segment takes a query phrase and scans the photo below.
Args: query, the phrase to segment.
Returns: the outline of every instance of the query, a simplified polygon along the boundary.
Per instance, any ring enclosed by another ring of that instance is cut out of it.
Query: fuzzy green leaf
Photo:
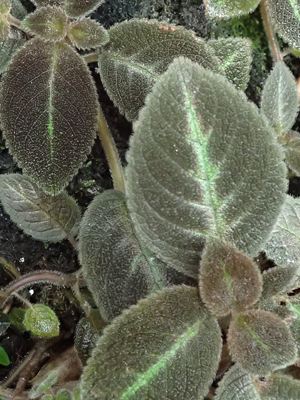
[[[263,272],[263,288],[262,297],[265,298],[271,297],[286,291],[292,288],[294,283],[296,279],[299,268],[298,266],[291,266],[287,267],[274,267]]]
[[[268,257],[274,261],[277,265],[286,267],[291,266],[296,266],[300,267],[300,198],[294,198],[288,195],[287,196],[276,224],[269,239],[265,245],[264,249]]]
[[[284,147],[285,153],[285,160],[288,166],[296,176],[300,177],[300,136],[299,132],[293,131],[291,131],[285,135],[282,140],[282,143]]]
[[[22,23],[22,25],[26,31],[43,39],[44,40],[54,42],[60,41],[66,37],[67,31],[68,22],[67,17],[65,13],[60,7],[50,6],[38,8],[35,12],[30,14],[26,17]]]
[[[3,366],[7,367],[8,366],[12,363],[11,362],[7,353],[5,349],[1,346],[0,347],[0,365]]]
[[[72,396],[71,392],[65,389],[62,389],[60,390],[56,393],[55,400],[72,400]]]
[[[267,3],[270,11],[271,17],[278,33],[291,47],[300,48],[300,4],[298,0],[268,0]]]
[[[107,320],[111,320],[125,309],[152,291],[157,290],[167,285],[167,267],[148,251],[140,247],[134,232],[127,208],[124,195],[115,191],[107,191],[95,197],[90,205],[82,220],[79,237],[79,255],[85,279],[103,318]]]
[[[228,315],[231,311],[241,311],[256,303],[261,295],[262,289],[262,279],[260,271],[258,267],[252,260],[244,254],[228,244],[213,241],[207,243],[203,254],[201,258],[200,275],[199,285],[200,287],[201,298],[212,313],[219,317]]]
[[[10,31],[10,25],[7,19],[8,16],[10,12],[11,6],[11,4],[10,0],[1,0],[0,7],[0,42],[5,40],[8,38]]]
[[[255,388],[250,375],[237,364],[234,364],[224,376],[219,385],[215,399],[216,400],[261,400],[261,399]]]
[[[141,111],[138,122],[134,126],[134,131],[128,156],[128,165],[126,174],[128,205],[139,240],[165,262],[191,276],[198,275],[199,255],[202,249],[204,239],[208,236],[220,237],[248,255],[255,255],[266,239],[279,213],[285,196],[286,184],[284,163],[280,161],[282,154],[271,130],[254,105],[249,103],[245,96],[223,77],[208,70],[186,59],[180,58],[173,63],[155,86],[147,99],[145,108]]]
[[[252,48],[251,43],[248,39],[231,37],[232,38],[227,38],[215,40],[211,40],[207,43],[214,49],[215,53],[219,60],[219,68],[224,74],[239,90],[246,90],[250,78],[250,74],[252,59]]]
[[[144,299],[117,318],[103,333],[83,373],[81,384],[81,398],[92,400],[143,400],[154,399],[167,400],[171,399],[182,400],[199,400],[206,394],[216,372],[220,356],[221,344],[220,330],[216,321],[200,302],[196,288],[184,286],[179,286],[171,288],[167,288]]]
[[[81,215],[80,210],[74,199],[64,192],[56,196],[51,196],[43,193],[28,177],[18,174],[0,175],[0,201],[12,220],[27,234],[38,240],[44,241],[57,242],[69,237],[73,237],[77,235]]]
[[[21,20],[23,20],[26,15],[27,15],[27,11],[25,7],[23,5],[21,1],[22,0],[11,0],[11,14],[15,17]]]
[[[13,55],[19,47],[20,47],[25,43],[25,39],[20,31],[13,29],[11,29],[8,36],[5,41],[0,41],[0,74],[1,74],[6,71],[7,66]]]
[[[66,43],[48,43],[36,38],[31,40],[15,55],[6,72],[1,89],[0,116],[6,143],[26,175],[30,176],[46,193],[57,194],[66,186],[86,158],[94,141],[97,116],[97,100],[96,91],[87,66],[83,59]]]
[[[11,1],[9,0],[1,0],[0,7],[0,20],[2,16],[6,17],[10,12],[11,8]]]
[[[99,7],[104,1],[105,0],[64,0],[65,2],[65,9],[67,13],[70,17],[78,17],[86,15],[91,13]]]
[[[59,331],[60,323],[55,313],[52,309],[47,306],[43,304],[34,304],[26,310],[23,323],[25,328],[34,336],[42,338],[50,338],[55,337],[59,335]]]
[[[237,314],[231,322],[228,333],[228,341],[230,350],[233,360],[239,363],[248,372],[258,375],[265,375],[272,371],[283,368],[295,362],[297,357],[297,347],[290,331],[285,323],[276,315],[267,311],[255,310]]]
[[[224,19],[243,15],[248,14],[255,10],[261,0],[203,0],[206,7],[206,12],[209,18],[220,18]]]
[[[285,318],[289,321],[290,329],[296,342],[298,350],[298,358],[300,358],[300,300],[299,296],[291,296],[287,297],[287,305],[286,307],[289,312],[289,314],[287,318]]]
[[[184,28],[152,20],[133,19],[116,25],[109,30],[110,42],[101,52],[99,58],[99,71],[104,85],[110,97],[121,112],[130,120],[136,119],[139,111],[144,103],[146,95],[150,92],[154,84],[175,58],[182,55],[187,57],[207,68],[218,70],[218,60],[214,55],[214,51],[201,39],[196,37],[194,33]]]
[[[95,48],[103,46],[109,42],[109,35],[107,30],[102,27],[99,23],[93,20],[89,19],[84,19],[82,20],[76,21],[70,24],[68,32],[68,36],[72,43],[79,49],[88,49]]]
[[[273,374],[268,378],[264,381],[257,384],[258,391],[259,391],[261,400],[300,400],[300,381],[286,375],[280,374]]]
[[[279,135],[286,133],[290,130],[295,122],[298,112],[298,98],[296,81],[292,73],[283,61],[276,63],[274,68],[267,79],[263,89],[261,105],[262,111],[269,121],[271,125]]]
[[[29,399],[32,400],[39,398],[40,398],[41,395],[50,391],[52,387],[56,385],[59,380],[59,376],[57,370],[51,370],[42,381],[37,384],[34,384],[29,393]]]

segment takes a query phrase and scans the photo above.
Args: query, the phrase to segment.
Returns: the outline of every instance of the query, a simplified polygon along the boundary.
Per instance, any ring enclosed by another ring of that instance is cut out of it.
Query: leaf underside
[[[230,242],[246,254],[255,255],[266,239],[280,211],[286,188],[285,169],[280,148],[276,142],[273,133],[260,116],[256,107],[247,101],[246,97],[224,78],[186,59],[181,58],[175,61],[161,78],[147,98],[146,105],[134,127],[134,133],[127,156],[126,185],[129,209],[139,240],[160,258],[173,267],[193,277],[198,274],[199,255],[203,248],[203,242],[207,236],[215,236]]]
[[[95,197],[82,219],[79,238],[79,255],[85,278],[103,318],[110,321],[131,305],[136,303],[139,299],[154,291],[167,286],[169,278],[167,266],[148,251],[141,248],[135,236],[126,205],[125,197],[122,193],[114,191],[107,191]]]
[[[224,19],[247,14],[255,10],[261,0],[204,0],[206,7],[206,12],[209,18],[220,18]]]
[[[81,382],[81,397],[90,400],[143,400],[154,399],[167,400],[171,399],[182,400],[199,400],[206,394],[216,372],[221,348],[221,341],[220,332],[217,322],[208,312],[200,302],[196,288],[192,288],[185,286],[179,286],[165,289],[141,301],[120,316],[105,330],[84,370]]]
[[[56,194],[63,190],[86,158],[94,141],[97,115],[97,98],[95,88],[86,64],[81,58],[71,47],[64,43],[47,43],[37,38],[29,41],[14,57],[7,70],[2,84],[0,114],[3,131],[7,145],[25,174],[29,176],[47,193]]]
[[[45,195],[29,178],[19,174],[0,175],[0,200],[5,210],[13,221],[27,234],[37,240],[53,242],[57,242],[69,237],[75,237],[78,231],[80,219],[80,210],[74,199],[64,192],[56,196]]]
[[[214,55],[214,51],[201,39],[196,37],[194,33],[182,27],[159,22],[155,20],[132,19],[116,25],[109,30],[110,42],[101,52],[99,56],[99,72],[104,85],[111,99],[128,120],[135,120],[140,109],[143,105],[146,97],[159,77],[176,57],[185,56],[207,68],[218,70],[218,60]]]

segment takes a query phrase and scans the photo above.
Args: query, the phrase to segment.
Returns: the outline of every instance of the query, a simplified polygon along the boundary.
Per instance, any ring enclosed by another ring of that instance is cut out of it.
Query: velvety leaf
[[[273,22],[279,35],[292,47],[300,48],[300,4],[298,0],[269,0],[267,2]]]
[[[102,28],[104,27],[94,20],[88,19],[84,19],[82,20],[76,21],[70,24],[68,32],[68,36],[72,43],[79,49],[88,49],[95,48],[103,46],[108,43],[109,39],[109,35],[106,29]]]
[[[27,234],[38,240],[54,242],[57,242],[69,237],[72,238],[77,235],[81,215],[80,210],[74,199],[64,192],[56,196],[51,196],[43,193],[28,177],[18,174],[8,174],[6,175],[0,175],[0,200],[5,210],[13,221]]]
[[[296,344],[286,324],[276,315],[267,311],[255,310],[237,314],[231,322],[228,333],[228,341],[230,350],[233,360],[239,363],[248,372],[258,375],[265,375],[272,371],[283,368],[295,362],[297,357],[297,349]]]
[[[60,323],[55,313],[52,309],[47,306],[43,304],[34,304],[26,310],[23,323],[26,329],[34,336],[42,338],[50,338],[55,337],[59,335],[59,331]]]
[[[37,384],[33,385],[33,386],[29,392],[29,399],[31,400],[39,398],[42,394],[46,393],[51,390],[52,387],[56,385],[59,379],[59,378],[58,374],[56,370],[51,370],[53,371],[49,371],[49,372],[43,380]]]
[[[261,105],[262,112],[263,112],[278,135],[282,135],[290,130],[295,122],[298,112],[298,98],[296,81],[292,73],[283,61],[276,63],[274,68],[267,79],[263,89]]]
[[[65,389],[62,389],[60,390],[56,393],[55,400],[72,400],[72,396],[71,392]]]
[[[275,141],[274,134],[253,104],[249,103],[245,96],[223,77],[208,70],[186,59],[180,58],[173,63],[155,86],[147,99],[145,108],[141,111],[138,122],[134,126],[134,133],[127,157],[128,163],[126,174],[127,195],[129,208],[139,240],[165,262],[191,276],[198,275],[199,255],[202,249],[204,239],[209,235],[223,239],[249,255],[255,255],[266,239],[279,213],[285,196],[286,184],[285,176],[286,172],[279,146]]]
[[[6,367],[10,365],[11,363],[10,359],[6,351],[3,347],[4,346],[0,346],[0,364],[1,366],[5,366]]]
[[[299,268],[298,266],[280,267],[276,266],[263,272],[263,288],[262,297],[267,298],[279,294],[288,290],[288,289],[293,287],[293,283],[295,282]]]
[[[93,11],[97,9],[104,1],[105,0],[65,0],[65,9],[67,13],[70,17],[78,17],[89,14]]]
[[[101,52],[99,56],[99,71],[104,85],[110,97],[121,112],[130,120],[136,119],[139,111],[144,103],[146,95],[150,92],[154,84],[175,58],[182,55],[187,57],[207,68],[218,70],[218,60],[214,55],[214,51],[201,39],[196,37],[194,33],[182,27],[159,22],[155,20],[132,19],[116,25],[109,30],[110,42]]]
[[[76,327],[75,337],[74,344],[77,352],[82,362],[85,364],[87,360],[91,355],[93,348],[94,348],[99,337],[99,335],[95,329],[86,317],[81,318]]]
[[[242,15],[247,14],[255,10],[261,0],[203,0],[206,7],[206,12],[209,18],[229,18]]]
[[[288,309],[290,313],[289,318],[286,319],[289,321],[290,329],[297,345],[298,351],[298,356],[300,359],[300,300],[298,296],[289,296],[287,300],[287,309]]]
[[[5,17],[10,13],[11,7],[11,0],[1,0],[0,7],[0,20],[1,18],[1,17]]]
[[[53,6],[47,6],[45,7],[37,8],[37,10],[26,17],[22,23],[22,25],[28,32],[41,38],[47,41],[51,41],[55,42],[60,41],[66,36],[67,32],[68,20],[66,15],[62,8]]]
[[[9,62],[14,54],[18,48],[22,46],[25,42],[25,39],[21,32],[15,29],[11,29],[9,33],[7,38],[3,41],[0,41],[0,74],[2,74],[6,69]]]
[[[23,323],[26,310],[24,308],[18,307],[13,307],[10,311],[8,315],[9,320],[11,325],[17,330],[22,333],[24,333],[26,330]]]
[[[280,374],[273,374],[264,381],[257,384],[258,389],[262,400],[300,400],[300,381],[286,375]]]
[[[216,400],[261,400],[261,399],[255,388],[250,375],[237,364],[234,364],[224,376],[219,385],[215,399]]]
[[[29,176],[46,192],[56,194],[66,186],[86,158],[94,141],[97,115],[97,98],[95,88],[87,66],[83,59],[66,43],[48,43],[36,38],[31,40],[17,53],[7,69],[2,85],[0,113],[3,130],[7,145],[25,174]]]
[[[283,139],[283,144],[285,151],[285,160],[289,168],[298,176],[300,176],[300,136],[299,132],[293,131],[291,131],[285,135]]]
[[[300,198],[294,198],[288,195],[287,196],[276,224],[268,241],[264,247],[264,249],[268,257],[274,261],[277,265],[286,267],[291,266],[300,266]]]
[[[1,16],[0,19],[0,44],[2,41],[6,41],[9,37],[10,33],[10,28],[9,24],[5,19],[1,19]]]
[[[27,11],[20,0],[11,0],[11,14],[15,17],[21,20],[23,20],[26,15],[27,15]]]
[[[203,254],[201,258],[200,274],[200,278],[199,282],[201,298],[212,313],[219,317],[227,315],[233,311],[241,311],[256,303],[261,295],[262,289],[262,279],[260,271],[257,265],[252,259],[228,244],[216,241],[212,241],[207,243]]]
[[[214,49],[215,53],[219,60],[219,68],[224,74],[239,90],[246,90],[250,77],[250,73],[252,61],[252,48],[251,41],[243,38],[239,38],[231,37],[232,38],[227,38],[215,40],[211,40],[207,43]]]
[[[79,256],[85,279],[103,318],[107,320],[111,320],[125,309],[152,291],[160,289],[167,285],[166,273],[167,267],[148,251],[140,246],[135,235],[126,205],[125,197],[122,193],[114,191],[107,191],[95,197],[82,219],[79,237]]]
[[[66,0],[29,0],[32,1],[37,7],[52,6],[63,6],[65,1]]]
[[[10,30],[10,26],[8,21],[7,20],[7,16],[9,15],[11,7],[11,3],[10,0],[1,0],[0,7],[0,42],[6,40],[9,35]]]
[[[165,289],[144,299],[115,319],[110,326],[106,328],[84,370],[81,382],[81,398],[92,400],[143,400],[154,399],[167,400],[171,399],[182,400],[200,400],[206,394],[217,370],[221,348],[221,341],[220,330],[216,320],[212,317],[199,300],[197,289],[185,286],[179,286]]]
[[[42,400],[56,400],[55,396],[50,394],[46,394],[42,396],[41,399]]]

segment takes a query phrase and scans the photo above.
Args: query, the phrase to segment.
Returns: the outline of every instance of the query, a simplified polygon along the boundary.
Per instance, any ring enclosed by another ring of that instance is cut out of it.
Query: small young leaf
[[[192,277],[198,274],[200,253],[206,236],[219,237],[249,255],[256,255],[263,245],[278,216],[285,197],[286,185],[286,167],[280,160],[283,156],[273,133],[254,105],[249,103],[245,96],[223,77],[203,68],[187,59],[180,58],[175,61],[157,83],[150,94],[134,128],[130,149],[127,155],[128,163],[126,175],[128,206],[138,238],[148,248],[166,263]]]
[[[297,272],[300,266],[278,267],[279,266],[266,270],[263,274],[263,288],[262,297],[267,298],[281,293],[286,291],[293,286],[293,282],[294,282],[297,276]]]
[[[207,243],[203,254],[201,258],[200,275],[200,279],[199,283],[201,298],[212,313],[219,317],[228,315],[232,311],[240,311],[245,309],[257,302],[261,294],[262,288],[262,279],[260,271],[257,265],[247,256],[228,244],[222,243],[216,241],[212,241]]]
[[[127,308],[152,291],[157,290],[167,285],[166,274],[167,267],[148,251],[140,247],[135,235],[126,205],[125,197],[122,193],[114,191],[107,191],[95,197],[82,219],[79,237],[79,256],[85,278],[89,288],[93,295],[96,304],[104,320],[111,320]]]
[[[91,13],[99,7],[104,1],[105,0],[65,0],[65,7],[64,7],[67,13],[70,17],[78,17],[86,15]]]
[[[26,17],[22,23],[22,26],[30,33],[39,37],[44,40],[49,41],[55,42],[60,41],[66,36],[68,23],[67,17],[64,11],[59,7],[49,6],[38,8],[35,12],[30,14]]]
[[[231,37],[232,38],[227,38],[215,40],[211,40],[207,43],[214,49],[216,55],[220,61],[219,66],[220,70],[222,70],[224,74],[239,90],[246,90],[249,81],[252,59],[252,48],[251,43],[248,39]]]
[[[270,312],[259,310],[255,310],[237,314],[231,322],[228,333],[228,341],[230,350],[233,360],[239,363],[248,372],[258,375],[265,375],[272,371],[283,368],[295,362],[297,357],[297,347],[290,331],[285,323],[276,315]]]
[[[44,241],[57,242],[69,237],[73,237],[77,235],[81,215],[80,210],[74,199],[64,192],[56,196],[45,195],[28,177],[18,174],[0,175],[0,201],[12,220],[27,234],[38,240]]]
[[[12,363],[11,362],[7,353],[3,347],[1,345],[0,348],[0,365],[7,367],[8,366]]]
[[[255,10],[261,0],[204,0],[206,7],[206,12],[209,18],[229,18],[243,15],[248,14]]]
[[[0,74],[2,74],[6,69],[9,62],[14,54],[18,48],[22,46],[25,42],[25,39],[20,31],[15,29],[11,29],[9,33],[7,38],[3,41],[0,41]]]
[[[99,23],[94,20],[88,19],[84,19],[82,20],[76,21],[70,24],[68,30],[68,36],[72,43],[79,49],[88,49],[95,48],[103,46],[109,42],[109,35],[107,30],[102,27]]]
[[[9,66],[3,79],[1,90],[0,114],[3,131],[8,146],[25,174],[29,176],[46,192],[52,194],[58,194],[68,183],[86,158],[94,141],[96,131],[97,109],[97,99],[95,87],[85,61],[66,43],[51,43],[35,38],[26,43],[24,47],[17,52]]]
[[[224,376],[219,385],[215,399],[216,400],[262,400],[255,388],[250,375],[237,364],[234,364]]]
[[[60,323],[55,313],[52,309],[47,306],[43,304],[34,304],[26,310],[23,323],[25,328],[34,336],[42,338],[50,338],[55,337],[59,335],[59,331]]]
[[[84,317],[85,318],[81,318],[76,327],[74,345],[79,356],[82,362],[85,363],[90,356],[93,349],[96,345],[99,335],[88,319]]]
[[[296,81],[292,73],[283,61],[276,63],[274,68],[267,79],[263,89],[261,105],[262,111],[269,121],[271,125],[275,130],[279,136],[289,131],[292,127],[296,119],[298,112],[298,98]]]
[[[29,393],[29,399],[31,400],[39,398],[42,394],[46,393],[51,390],[52,387],[56,385],[59,379],[59,376],[56,369],[51,371],[49,371],[49,372],[43,380],[37,384],[33,385]]]
[[[263,382],[258,382],[256,385],[261,397],[260,396],[261,400],[300,400],[300,381],[293,378],[289,376],[281,374],[273,374],[269,377]]]
[[[163,23],[153,20],[133,19],[116,25],[109,30],[110,42],[101,52],[99,56],[99,72],[104,85],[111,99],[128,120],[133,120],[137,118],[140,108],[144,105],[145,97],[151,90],[154,84],[175,58],[181,55],[189,58],[207,68],[218,70],[218,60],[214,55],[214,51],[201,39],[196,37],[194,33],[181,27]]]
[[[24,308],[18,307],[13,307],[10,311],[8,315],[9,319],[11,325],[20,332],[22,333],[26,331],[26,330],[23,323],[26,310]]]
[[[286,200],[283,206],[277,222],[267,243],[265,244],[264,249],[268,258],[272,259],[277,265],[286,267],[291,266],[300,266],[300,198],[294,198],[291,196],[287,195]]]
[[[294,173],[299,177],[300,175],[300,136],[299,132],[294,131],[290,131],[284,136],[283,140],[283,144],[285,152],[285,160],[288,166],[292,171]]]
[[[291,47],[300,48],[300,4],[298,0],[268,0],[267,3],[270,11],[271,17],[278,33]]]
[[[201,303],[199,299],[197,289],[185,286],[179,286],[165,289],[144,299],[115,319],[110,326],[106,328],[84,370],[81,382],[81,398],[92,400],[145,400],[152,399],[167,400],[171,399],[182,400],[199,400],[206,394],[216,372],[219,360],[221,348],[221,341],[220,330],[216,321]]]

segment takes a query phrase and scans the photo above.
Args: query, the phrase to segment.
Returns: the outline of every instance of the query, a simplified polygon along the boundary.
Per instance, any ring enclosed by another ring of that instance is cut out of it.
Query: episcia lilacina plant
[[[40,241],[54,243],[67,239],[78,253],[81,269],[75,273],[41,270],[19,276],[0,290],[1,311],[7,318],[3,336],[11,323],[49,345],[49,339],[60,337],[60,323],[54,311],[44,304],[32,304],[19,292],[29,286],[45,282],[71,289],[84,316],[77,324],[75,346],[84,367],[76,388],[61,384],[64,366],[54,365],[22,389],[10,378],[0,393],[5,398],[22,395],[29,399],[134,400],[194,400],[205,399],[228,400],[299,400],[300,300],[299,293],[300,227],[299,222],[300,200],[286,194],[288,168],[295,176],[300,174],[298,132],[292,130],[298,111],[297,82],[283,59],[276,37],[276,31],[292,48],[297,46],[300,7],[287,1],[205,1],[209,18],[228,18],[253,11],[259,4],[275,65],[264,86],[260,108],[249,101],[243,91],[247,87],[251,66],[251,42],[243,38],[227,38],[204,40],[185,28],[156,20],[134,19],[119,23],[107,30],[88,16],[104,2],[93,0],[35,0],[36,11],[17,15],[19,2],[5,0],[0,4],[1,71],[0,122],[6,144],[24,173],[0,175],[0,201],[7,214],[25,233]],[[88,156],[97,132],[106,155],[115,188],[96,195],[82,217],[78,204],[66,191],[66,187]],[[100,78],[111,100],[133,126],[125,170],[121,164],[116,147],[97,96],[97,89],[88,67],[89,62],[97,62]],[[23,302],[24,307],[12,307],[12,296]],[[270,262],[266,268],[259,259],[264,255]],[[293,21],[289,30],[284,29],[287,18]],[[14,376],[24,379],[20,366]],[[93,297],[87,296],[85,286]]]

